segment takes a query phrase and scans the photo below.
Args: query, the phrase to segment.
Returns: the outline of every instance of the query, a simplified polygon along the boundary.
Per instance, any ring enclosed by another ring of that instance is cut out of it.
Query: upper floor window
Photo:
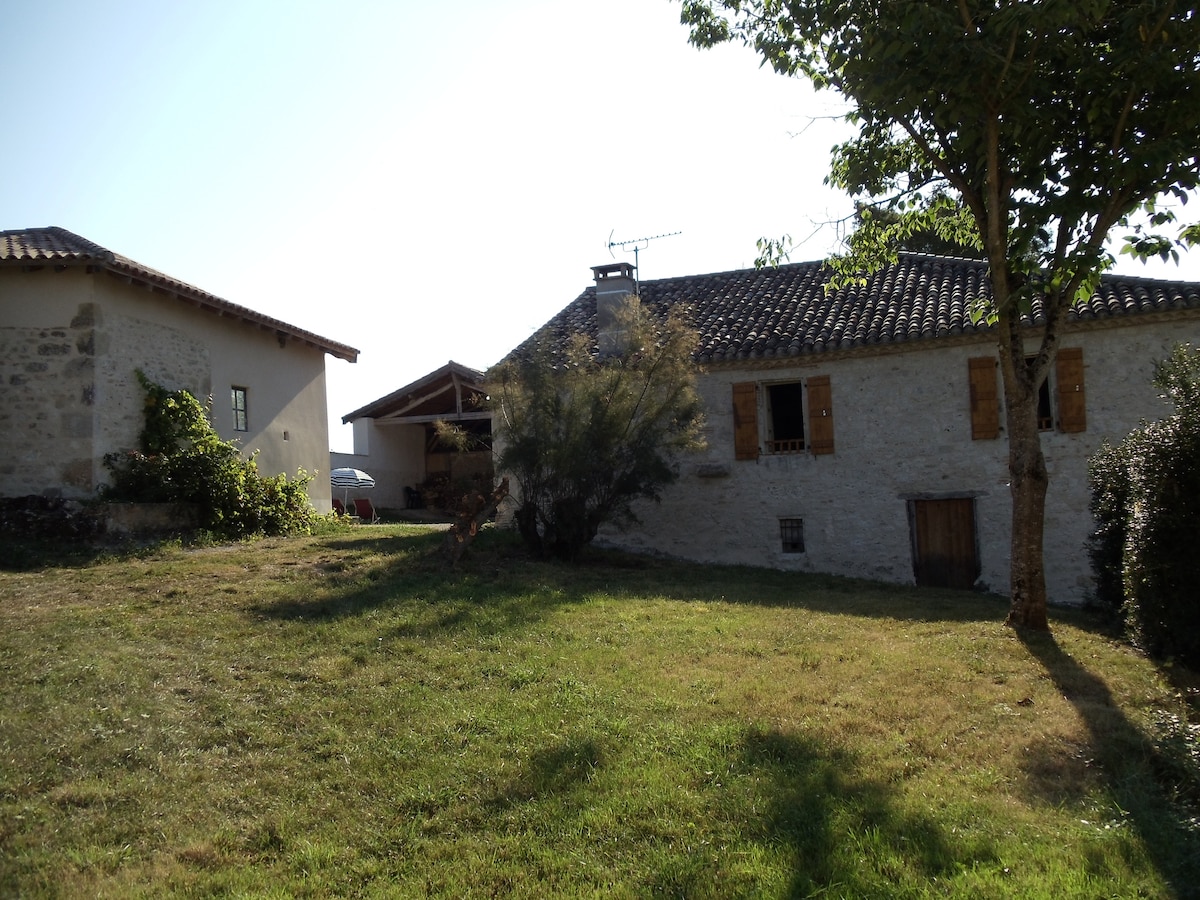
[[[1048,431],[1053,430],[1054,422],[1051,406],[1049,377],[1047,377],[1039,384],[1037,404],[1037,422],[1039,431]]]
[[[1037,420],[1039,431],[1057,430],[1068,434],[1086,431],[1086,398],[1082,349],[1077,347],[1061,347],[1058,352],[1052,374],[1039,385],[1037,400]],[[969,367],[971,425],[972,439],[994,439],[1000,435],[1000,396],[998,388],[995,356],[968,359]]]
[[[231,397],[233,416],[234,430],[240,432],[248,432],[247,393],[247,388],[234,386],[231,389]]]
[[[757,459],[760,454],[785,454],[809,451],[815,455],[834,453],[834,444],[830,376],[810,376],[802,381],[761,384],[754,382],[732,384],[734,423],[735,455],[736,459]]]
[[[799,382],[766,385],[768,415],[767,419],[768,433],[765,440],[767,453],[797,453],[805,450],[805,432],[803,402],[803,385]]]

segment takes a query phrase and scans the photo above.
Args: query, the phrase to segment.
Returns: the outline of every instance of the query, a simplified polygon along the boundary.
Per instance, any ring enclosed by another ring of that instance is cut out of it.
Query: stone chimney
[[[596,284],[596,312],[599,352],[603,355],[610,355],[624,351],[627,340],[627,331],[622,326],[620,314],[625,307],[635,307],[638,301],[636,292],[635,267],[627,262],[592,267]]]

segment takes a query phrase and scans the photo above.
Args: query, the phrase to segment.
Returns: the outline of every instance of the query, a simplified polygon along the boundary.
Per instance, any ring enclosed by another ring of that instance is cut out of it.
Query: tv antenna
[[[650,241],[662,238],[679,235],[681,231],[663,234],[623,241],[614,241],[612,238],[613,231],[610,231],[610,236],[607,245],[611,255],[615,257],[613,253],[613,248],[618,247],[627,253],[631,247],[635,257],[635,271],[638,271],[638,255],[640,250],[646,248]]]

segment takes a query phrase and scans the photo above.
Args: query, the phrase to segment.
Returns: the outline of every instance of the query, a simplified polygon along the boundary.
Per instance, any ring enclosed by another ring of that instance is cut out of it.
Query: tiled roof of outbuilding
[[[63,228],[50,227],[0,231],[0,265],[37,266],[95,266],[130,281],[163,291],[201,308],[282,334],[352,363],[357,360],[358,350],[228,301],[118,254]]]
[[[672,306],[687,310],[699,337],[696,357],[702,363],[786,359],[830,352],[986,333],[990,327],[971,322],[972,301],[991,295],[985,262],[902,253],[898,262],[871,275],[865,284],[826,293],[825,285],[831,273],[823,263],[813,262],[640,282],[642,306],[661,313]],[[1148,313],[1200,309],[1200,284],[1108,275],[1088,302],[1079,304],[1069,313],[1069,321],[1112,320]],[[556,341],[571,333],[596,334],[596,293],[593,285],[552,319],[520,349],[527,349],[547,338]],[[1025,324],[1034,325],[1041,316],[1037,306]]]

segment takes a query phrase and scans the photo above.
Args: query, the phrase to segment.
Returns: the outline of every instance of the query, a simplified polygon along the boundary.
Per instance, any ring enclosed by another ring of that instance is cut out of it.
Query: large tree
[[[1165,196],[1184,201],[1200,180],[1200,19],[1193,4],[1163,0],[1025,0],[683,0],[682,19],[697,47],[741,40],[781,74],[801,76],[846,98],[857,135],[833,150],[829,182],[896,216],[867,217],[834,265],[845,279],[894,259],[895,248],[911,233],[930,228],[949,240],[976,246],[990,266],[990,297],[978,298],[980,312],[995,324],[1004,390],[1012,504],[1010,625],[1048,628],[1042,545],[1047,475],[1036,419],[1038,388],[1053,367],[1066,314],[1077,298],[1090,294],[1112,259],[1105,246],[1112,231],[1143,212],[1149,229],[1129,241],[1134,253],[1168,253],[1197,234],[1194,227],[1174,236],[1155,233],[1175,220],[1155,203]],[[1036,331],[1026,327],[1032,312],[1040,323]]]

